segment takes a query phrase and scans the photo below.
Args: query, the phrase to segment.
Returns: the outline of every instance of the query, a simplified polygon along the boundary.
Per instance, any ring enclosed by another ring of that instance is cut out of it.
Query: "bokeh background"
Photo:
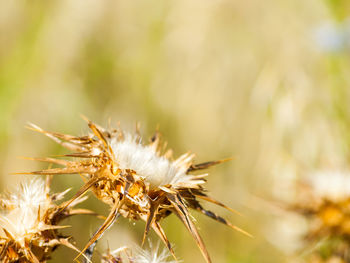
[[[279,1],[275,0],[178,0],[158,1],[154,0],[112,1],[108,0],[8,1],[3,0],[0,9],[0,182],[2,190],[12,190],[24,177],[10,173],[46,168],[43,164],[22,160],[17,156],[44,156],[67,153],[44,136],[23,128],[29,121],[49,130],[81,135],[88,131],[80,113],[104,126],[111,117],[112,124],[120,121],[124,129],[133,130],[136,121],[141,122],[143,135],[150,136],[158,124],[164,137],[177,155],[189,150],[196,153],[198,162],[234,156],[233,161],[211,169],[207,187],[213,196],[243,213],[242,217],[230,214],[222,209],[210,207],[254,235],[252,239],[193,212],[202,235],[214,262],[284,262],[296,257],[295,250],[299,243],[293,239],[304,223],[296,219],[292,228],[283,218],[290,220],[294,217],[274,208],[270,200],[291,200],[295,194],[295,181],[315,173],[349,173],[350,115],[350,2],[346,0]],[[105,248],[115,249],[123,245],[140,243],[144,224],[120,219],[99,242],[95,258],[96,262]],[[162,222],[170,239],[176,246],[177,255],[185,262],[204,262],[192,238],[177,219],[172,216]],[[67,221],[73,228],[72,232],[78,247],[82,247],[102,221],[89,217],[78,217]],[[63,175],[54,177],[53,190],[60,191],[69,187],[73,188],[68,197],[82,184],[78,175]],[[54,255],[52,262],[67,262],[77,254],[61,247]],[[108,208],[91,196],[83,206],[107,215]]]

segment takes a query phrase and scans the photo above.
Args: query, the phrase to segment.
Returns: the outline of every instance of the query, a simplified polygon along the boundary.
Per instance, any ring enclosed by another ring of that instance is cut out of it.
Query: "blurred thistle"
[[[306,184],[302,184],[300,193],[298,200],[291,208],[293,210],[304,216],[309,222],[309,227],[304,236],[304,240],[306,243],[305,252],[308,262],[350,262],[350,191],[350,183],[349,174],[338,172],[319,172],[311,176]]]
[[[70,216],[78,214],[88,214],[92,212],[84,209],[72,209],[75,205],[85,200],[85,198],[77,199],[69,204],[65,203],[56,206],[55,201],[62,199],[67,191],[56,194],[50,194],[50,179],[48,176],[46,183],[40,179],[32,180],[20,185],[16,193],[7,194],[2,196],[0,200],[1,209],[0,220],[0,258],[1,262],[32,262],[36,263],[43,262],[51,258],[51,254],[59,245],[63,245],[75,250],[79,251],[74,245],[69,242],[69,238],[60,234],[58,229],[67,227],[58,225],[62,220]]]
[[[229,210],[234,211],[222,203],[208,196],[203,186],[207,174],[195,174],[194,172],[202,170],[221,163],[227,160],[206,162],[194,165],[194,154],[186,153],[174,160],[170,149],[165,152],[166,144],[160,144],[160,135],[157,131],[147,144],[143,144],[138,125],[134,135],[125,132],[120,129],[105,129],[98,126],[86,119],[92,133],[79,137],[53,132],[45,131],[33,124],[30,128],[44,134],[73,152],[64,156],[77,158],[73,160],[68,160],[48,158],[32,158],[36,160],[65,166],[61,168],[54,168],[33,172],[28,174],[52,175],[59,174],[80,174],[85,183],[66,206],[91,189],[97,198],[110,205],[111,209],[109,215],[84,248],[81,254],[99,239],[104,232],[111,226],[119,215],[135,220],[141,219],[146,222],[142,245],[151,227],[164,243],[175,258],[174,252],[170,243],[160,224],[161,220],[172,213],[176,214],[194,238],[207,262],[211,262],[208,252],[197,230],[189,213],[188,208],[194,209],[215,220],[250,236],[249,234],[214,213],[203,208],[198,199],[204,200],[213,203]]]

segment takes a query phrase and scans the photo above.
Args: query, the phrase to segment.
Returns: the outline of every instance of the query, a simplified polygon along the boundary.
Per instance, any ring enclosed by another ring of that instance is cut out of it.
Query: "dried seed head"
[[[77,201],[71,204],[62,210],[62,206],[57,206],[54,201],[61,199],[64,193],[50,195],[49,190],[49,184],[41,180],[35,179],[21,185],[17,192],[3,196],[0,200],[1,209],[0,220],[0,258],[1,262],[44,262],[51,257],[52,250],[59,245],[64,245],[75,249],[73,245],[68,242],[68,239],[60,235],[57,230],[63,226],[58,226],[58,223],[68,216],[78,213],[87,211],[73,210],[72,207]],[[83,200],[81,198],[78,202]]]
[[[339,262],[350,262],[350,247],[349,243],[350,237],[350,193],[345,190],[350,188],[348,174],[336,172],[337,173],[322,172],[318,172],[311,177],[308,181],[302,184],[299,192],[300,196],[296,203],[289,208],[304,216],[308,221],[309,228],[305,234],[304,239],[307,245],[306,250],[312,252],[309,262],[330,262],[331,258],[336,263],[335,258],[339,258]],[[317,248],[314,247],[317,242]]]
[[[106,130],[87,120],[92,133],[85,136],[80,137],[45,131],[32,124],[32,129],[44,134],[74,152],[65,156],[77,158],[73,160],[67,160],[47,158],[37,158],[37,160],[65,166],[61,168],[54,168],[30,173],[48,175],[77,173],[85,177],[85,184],[76,194],[72,201],[91,189],[98,198],[111,206],[111,212],[105,221],[83,250],[84,251],[100,237],[106,229],[111,226],[119,215],[136,220],[143,219],[146,223],[143,242],[150,228],[155,231],[174,256],[172,248],[159,222],[163,218],[172,213],[176,214],[193,236],[206,260],[210,263],[210,258],[201,238],[190,216],[188,208],[194,209],[209,217],[244,233],[248,234],[214,213],[203,208],[198,199],[206,200],[233,211],[222,203],[208,196],[203,187],[207,174],[195,174],[195,172],[226,161],[226,160],[208,162],[199,164],[193,162],[194,154],[185,153],[173,161],[170,150],[163,154],[158,131],[151,139],[149,144],[143,143],[138,131],[133,135],[126,133],[121,130]]]

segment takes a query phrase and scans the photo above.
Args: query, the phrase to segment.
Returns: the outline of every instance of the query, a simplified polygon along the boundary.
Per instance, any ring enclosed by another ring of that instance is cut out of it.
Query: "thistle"
[[[297,203],[292,206],[293,210],[303,215],[309,222],[309,227],[308,232],[304,235],[304,239],[307,245],[306,250],[312,251],[308,262],[350,262],[350,210],[349,179],[347,174],[337,173],[318,173],[313,175],[310,181],[303,185],[304,187],[300,192],[302,197]]]
[[[62,199],[64,195],[68,190],[62,193],[56,194],[50,194],[49,181],[47,178],[46,183],[42,180],[32,180],[25,184],[21,184],[20,189],[15,193],[2,196],[0,200],[1,209],[0,220],[0,258],[1,262],[35,262],[33,263],[45,262],[50,258],[52,253],[58,245],[63,245],[75,250],[79,251],[74,245],[69,242],[69,238],[65,237],[59,233],[58,229],[66,227],[58,225],[63,219],[76,214],[87,214],[91,212],[84,209],[73,209],[73,206],[85,199],[81,198],[67,204],[56,205],[55,201]]]
[[[91,189],[97,198],[110,205],[111,209],[107,218],[82,251],[83,252],[101,237],[104,232],[110,227],[119,215],[134,220],[142,220],[146,222],[142,245],[151,227],[154,230],[170,251],[175,258],[175,256],[171,245],[160,224],[161,220],[172,213],[178,216],[195,240],[207,262],[211,262],[208,252],[190,216],[189,208],[196,210],[211,218],[232,228],[250,235],[214,213],[203,208],[199,200],[204,200],[233,211],[222,203],[208,196],[204,187],[206,174],[195,174],[194,172],[202,170],[227,160],[214,161],[197,164],[193,162],[194,154],[186,153],[174,160],[171,150],[165,151],[165,145],[160,143],[160,135],[157,131],[147,144],[143,143],[137,126],[135,134],[126,133],[120,129],[103,129],[90,121],[86,120],[91,131],[88,135],[79,137],[53,132],[45,131],[33,124],[30,128],[44,134],[73,152],[64,156],[76,158],[74,159],[32,158],[36,160],[62,165],[62,168],[54,168],[33,172],[28,174],[50,175],[61,174],[81,174],[84,184],[71,200],[72,202]]]

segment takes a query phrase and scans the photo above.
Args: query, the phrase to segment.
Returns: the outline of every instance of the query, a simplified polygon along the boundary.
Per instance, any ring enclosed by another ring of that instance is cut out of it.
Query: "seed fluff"
[[[152,243],[149,243],[149,249],[145,249],[138,247],[133,250],[125,246],[117,249],[113,251],[108,251],[102,255],[102,259],[101,263],[117,263],[115,262],[122,263],[176,263],[176,261],[169,259],[171,255],[168,251],[164,249],[160,251],[159,246],[159,242],[153,247]]]

